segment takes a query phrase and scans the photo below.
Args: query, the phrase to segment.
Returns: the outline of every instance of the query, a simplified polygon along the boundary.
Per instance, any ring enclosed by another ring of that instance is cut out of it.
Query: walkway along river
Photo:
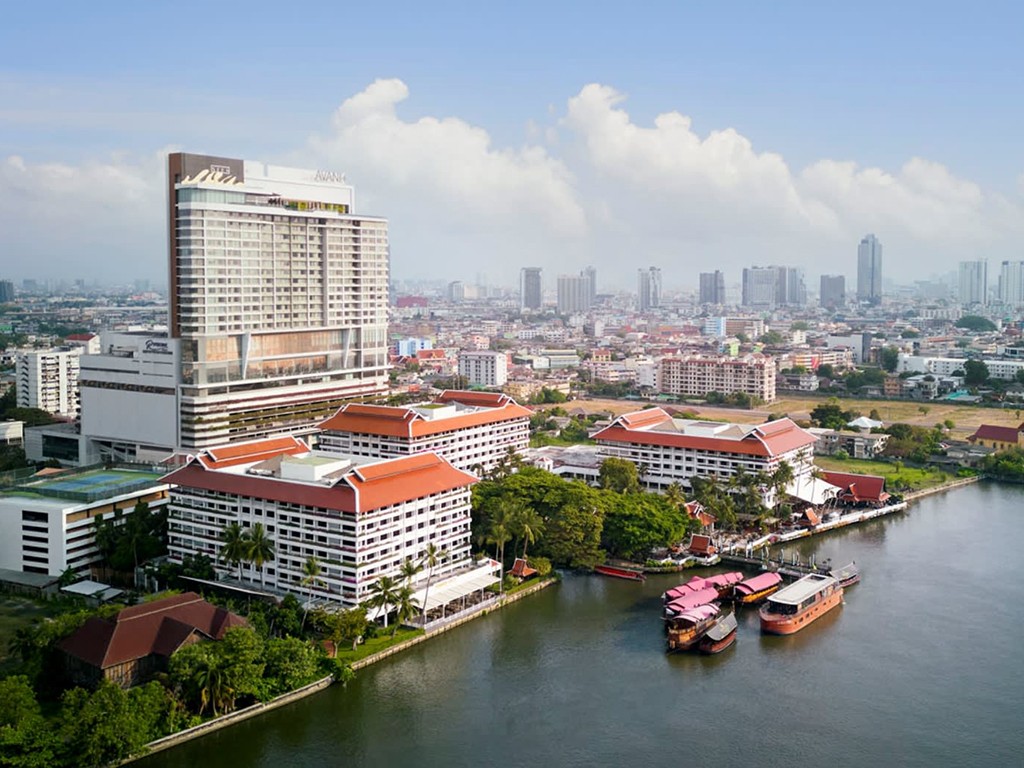
[[[1024,488],[983,483],[916,501],[907,512],[786,545],[804,556],[858,562],[864,580],[847,591],[846,605],[790,638],[760,636],[754,610],[741,613],[738,644],[719,656],[666,655],[659,611],[661,591],[691,574],[649,577],[646,584],[570,575],[563,583],[363,670],[347,688],[337,686],[295,704],[135,763],[142,768],[193,768],[198,765],[265,766],[580,766],[663,765],[748,766],[863,765],[942,766],[1018,764],[1024,747],[1020,718],[1024,708],[1024,579],[1019,565],[1024,536]]]

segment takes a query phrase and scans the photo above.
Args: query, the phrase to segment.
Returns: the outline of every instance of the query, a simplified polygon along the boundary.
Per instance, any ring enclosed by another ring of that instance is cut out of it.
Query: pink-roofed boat
[[[707,586],[706,581],[703,577],[698,576],[694,576],[687,582],[666,591],[662,596],[664,602],[667,603],[678,598],[699,590],[703,589]]]
[[[739,572],[728,572],[726,573],[713,575],[705,579],[705,586],[717,589],[720,597],[724,597],[732,592],[733,586],[739,583],[743,580],[743,574]]]
[[[781,588],[783,578],[776,572],[765,572],[737,584],[733,587],[733,597],[736,602],[742,604],[754,604],[763,600]]]
[[[669,620],[690,609],[709,604],[718,599],[718,593],[716,589],[710,587],[694,592],[676,599],[667,604],[664,609],[664,617]]]
[[[689,609],[680,613],[671,619],[667,627],[667,651],[673,651],[684,650],[693,646],[714,622],[720,611],[719,607],[715,604],[706,604]]]

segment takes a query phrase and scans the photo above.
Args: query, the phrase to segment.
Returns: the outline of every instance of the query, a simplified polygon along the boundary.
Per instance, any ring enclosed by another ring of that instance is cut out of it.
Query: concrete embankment
[[[326,677],[308,685],[277,697],[265,703],[260,703],[235,711],[149,743],[145,754],[152,754],[230,726],[319,692],[331,685],[333,681],[331,677]],[[516,601],[556,583],[557,579],[549,578],[511,594],[502,595],[472,611],[468,611],[441,625],[430,628],[426,633],[351,663],[352,670],[358,670],[450,630]],[[145,755],[137,755],[122,761],[121,765],[133,762]]]
[[[959,478],[935,487],[905,493],[903,497],[907,502],[930,495],[943,492],[979,482],[982,478],[978,476]]]

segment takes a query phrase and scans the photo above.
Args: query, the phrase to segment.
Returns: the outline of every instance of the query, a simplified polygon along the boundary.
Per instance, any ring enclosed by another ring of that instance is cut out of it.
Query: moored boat
[[[634,581],[645,581],[645,576],[642,572],[625,568],[619,568],[614,566],[602,565],[598,565],[594,567],[594,571],[599,574]]]
[[[663,602],[668,603],[683,596],[703,589],[707,586],[706,581],[703,577],[697,576],[693,576],[689,581],[668,590],[662,595]]]
[[[843,589],[834,577],[822,574],[810,574],[773,594],[759,610],[760,624],[762,632],[774,634],[792,634],[802,629],[842,603]]]
[[[712,586],[704,589],[685,595],[674,600],[665,605],[663,615],[666,619],[671,619],[684,612],[700,606],[709,604],[718,599],[718,592]]]
[[[669,620],[667,627],[667,651],[678,651],[687,649],[693,646],[710,626],[718,615],[720,610],[718,604],[706,604],[681,612]]]
[[[735,643],[737,636],[737,621],[734,611],[716,618],[697,642],[697,648],[700,653],[707,654],[715,654],[723,651]]]
[[[734,586],[743,580],[743,574],[740,572],[729,572],[718,574],[705,578],[705,586],[712,587],[718,590],[720,597],[725,597],[731,593]]]
[[[780,589],[782,584],[782,576],[775,572],[765,572],[736,584],[733,589],[733,600],[740,604],[754,604],[762,601]]]
[[[830,571],[830,575],[836,579],[843,588],[850,586],[859,582],[860,578],[859,569],[855,562],[851,562],[850,564]]]

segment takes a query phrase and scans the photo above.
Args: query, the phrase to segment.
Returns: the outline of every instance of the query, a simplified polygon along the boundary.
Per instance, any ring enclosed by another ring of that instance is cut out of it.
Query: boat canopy
[[[713,624],[707,631],[706,636],[711,640],[716,642],[720,641],[737,629],[737,621],[734,613],[731,612],[724,615]]]
[[[709,577],[705,580],[707,586],[712,586],[720,589],[737,583],[742,581],[743,577],[742,573],[738,572],[729,572],[727,573],[714,575]]]
[[[698,576],[695,576],[687,582],[671,589],[664,593],[663,598],[666,602],[670,602],[675,599],[702,589],[707,588],[706,579]]]
[[[782,577],[778,573],[772,572],[766,572],[753,577],[740,583],[735,586],[735,592],[741,595],[750,595],[772,587],[777,585],[782,582]]]
[[[666,611],[675,614],[703,605],[713,602],[719,597],[717,589],[712,588],[707,588],[681,597],[669,603],[666,607]]]
[[[720,608],[715,604],[706,604],[681,612],[674,617],[675,620],[684,620],[696,623],[715,617],[719,612]]]

